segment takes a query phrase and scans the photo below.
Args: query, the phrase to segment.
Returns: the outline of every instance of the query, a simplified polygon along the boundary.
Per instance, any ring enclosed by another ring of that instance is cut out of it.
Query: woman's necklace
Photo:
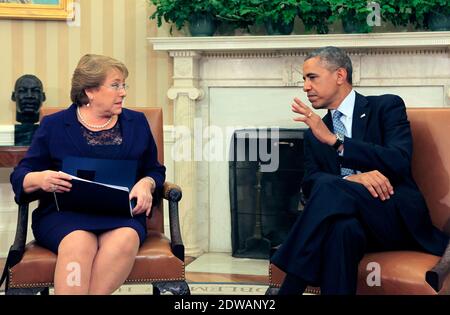
[[[100,125],[93,125],[86,122],[86,121],[81,114],[79,105],[78,107],[77,105],[77,112],[78,116],[83,124],[90,128],[95,129],[102,129],[109,125],[111,123],[113,116],[110,117],[108,121],[104,124]]]

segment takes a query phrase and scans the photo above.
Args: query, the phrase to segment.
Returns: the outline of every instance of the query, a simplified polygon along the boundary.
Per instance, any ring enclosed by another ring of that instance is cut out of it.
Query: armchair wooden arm
[[[21,259],[23,255],[26,243],[28,226],[29,203],[25,203],[18,206],[18,214],[16,232],[14,242],[10,249],[10,253],[12,254],[11,261],[11,267],[18,263]]]
[[[14,242],[10,248],[5,264],[4,269],[2,275],[0,279],[0,287],[6,278],[8,274],[8,269],[20,262],[24,254],[27,236],[28,219],[29,207],[29,203],[19,204],[18,211],[18,216],[17,221],[16,232]]]
[[[450,273],[450,241],[443,255],[440,259],[438,263],[430,270],[426,272],[426,282],[438,293],[442,288],[445,280]]]
[[[182,261],[184,261],[184,246],[182,240],[180,227],[179,220],[179,213],[178,204],[182,197],[182,192],[181,188],[177,185],[169,182],[165,182],[163,189],[163,195],[164,199],[168,200],[169,204],[169,222],[171,241],[171,245],[172,251],[176,257],[177,257]]]
[[[438,293],[442,288],[446,279],[450,273],[450,240],[445,251],[440,259],[436,265],[431,269],[426,272],[425,278],[427,283]],[[444,225],[443,231],[448,235],[450,235],[450,220]]]

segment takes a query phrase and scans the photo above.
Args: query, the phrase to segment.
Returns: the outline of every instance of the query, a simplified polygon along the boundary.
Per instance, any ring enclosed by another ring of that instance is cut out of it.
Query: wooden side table
[[[18,163],[25,155],[28,149],[28,146],[0,146],[0,167],[15,167]]]

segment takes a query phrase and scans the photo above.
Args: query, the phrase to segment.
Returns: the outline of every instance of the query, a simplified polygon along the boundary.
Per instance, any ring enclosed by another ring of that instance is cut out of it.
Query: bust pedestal
[[[35,132],[39,126],[38,124],[16,124],[14,130],[14,145],[17,146],[29,146],[31,143],[33,136]]]

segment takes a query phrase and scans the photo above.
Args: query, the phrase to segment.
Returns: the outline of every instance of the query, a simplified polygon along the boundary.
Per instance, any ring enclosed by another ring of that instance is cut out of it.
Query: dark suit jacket
[[[371,96],[365,97],[360,94],[356,93],[355,105],[352,123],[352,138],[345,138],[344,147],[344,156],[340,158],[332,147],[318,141],[309,129],[305,136],[305,174],[303,182],[303,192],[307,198],[314,184],[325,174],[334,174],[340,177],[340,164],[345,167],[364,172],[377,170],[387,177],[394,187],[394,194],[391,198],[398,208],[409,230],[425,250],[441,256],[449,239],[432,225],[428,210],[424,199],[412,177],[411,168],[412,146],[412,136],[404,102],[399,96],[393,95]],[[323,119],[330,130],[334,130],[330,111]]]
[[[67,156],[72,156],[96,158],[94,151],[82,135],[76,113],[76,105],[72,105],[67,109],[45,117],[44,117],[25,156],[14,170],[10,178],[15,194],[15,199],[17,203],[40,199],[39,207],[33,212],[33,218],[55,208],[52,195],[41,191],[30,194],[26,194],[23,189],[23,179],[30,172],[49,170],[60,171],[62,166],[62,160]],[[110,159],[133,160],[138,160],[138,179],[146,176],[150,176],[156,181],[157,189],[161,189],[165,179],[165,167],[159,164],[157,160],[157,148],[145,115],[142,113],[130,110],[124,108],[118,120],[121,126],[123,140],[119,152]]]

